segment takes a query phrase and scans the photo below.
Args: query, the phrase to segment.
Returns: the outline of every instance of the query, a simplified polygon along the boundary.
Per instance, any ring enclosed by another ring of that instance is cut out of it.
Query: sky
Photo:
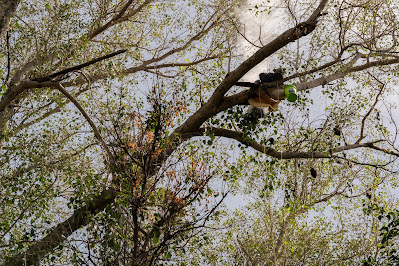
[[[270,7],[283,7],[282,0],[274,0],[266,1],[257,0],[253,1],[248,1],[248,3],[236,11],[242,25],[242,29],[241,34],[245,36],[238,39],[237,45],[242,51],[243,59],[245,60],[255,53],[260,48],[253,45],[262,46],[273,40],[273,39],[286,30],[287,26],[288,14],[285,13],[284,8],[273,8],[270,13],[268,12]],[[277,62],[273,62],[273,58],[269,57],[246,74],[241,80],[252,82],[259,79],[259,73],[266,72],[271,72],[274,68],[278,68]],[[232,211],[246,205],[252,200],[250,195],[234,194],[236,195],[229,194],[224,202],[227,208]],[[238,151],[236,156],[232,155],[232,161],[236,157],[238,157]],[[258,9],[254,7],[258,5]]]
[[[257,0],[253,1],[248,1],[247,5],[236,11],[242,25],[242,30],[241,34],[245,36],[238,39],[237,45],[241,48],[245,59],[249,57],[260,48],[253,45],[261,46],[265,45],[287,29],[289,17],[285,10],[284,5],[282,0],[274,0],[266,1]],[[245,81],[253,81],[259,79],[258,74],[264,72],[271,72],[273,69],[278,67],[272,58],[267,58],[242,78]]]

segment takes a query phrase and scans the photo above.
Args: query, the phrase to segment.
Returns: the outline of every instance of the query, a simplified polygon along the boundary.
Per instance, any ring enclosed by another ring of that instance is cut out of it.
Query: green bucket
[[[286,97],[289,102],[294,102],[296,101],[298,97],[297,94],[297,90],[295,86],[293,85],[288,85],[284,87],[284,93]]]

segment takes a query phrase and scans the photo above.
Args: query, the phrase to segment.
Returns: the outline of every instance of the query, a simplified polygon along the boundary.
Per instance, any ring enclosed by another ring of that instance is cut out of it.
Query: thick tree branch
[[[301,23],[295,27],[287,30],[268,44],[259,49],[256,53],[246,60],[238,67],[233,71],[229,73],[227,77],[220,83],[207,103],[201,108],[182,125],[178,129],[179,132],[189,132],[189,131],[200,127],[209,117],[209,112],[214,113],[216,109],[223,100],[225,93],[243,76],[254,67],[271,55],[288,44],[312,32],[316,26],[318,17],[320,16],[328,1],[329,0],[321,0],[319,5],[307,21]]]
[[[340,72],[335,73],[325,77],[323,77],[307,82],[296,84],[297,91],[301,91],[314,88],[323,85],[327,84],[335,80],[342,78],[351,73],[362,71],[366,69],[378,66],[382,66],[391,65],[399,63],[399,58],[394,59],[375,61],[367,63],[357,66],[349,68]],[[285,98],[283,87],[282,86],[274,90],[269,91],[271,96],[276,99],[281,99]]]
[[[38,265],[41,259],[54,249],[61,243],[67,239],[73,232],[87,224],[88,220],[86,219],[91,215],[95,215],[115,200],[116,194],[113,188],[104,191],[98,196],[84,206],[74,211],[72,216],[63,222],[58,224],[48,235],[39,240],[38,240],[23,253],[9,259],[6,265],[9,263],[13,265]]]
[[[287,30],[268,44],[259,49],[256,53],[246,60],[238,67],[234,71],[230,72],[228,77],[215,89],[215,91],[210,100],[210,102],[215,101],[219,102],[227,91],[244,75],[250,70],[254,67],[260,63],[265,59],[277,51],[288,44],[298,39],[311,33],[315,29],[317,22],[318,17],[320,16],[322,11],[325,7],[328,1],[329,0],[321,0],[319,5],[309,18],[308,20],[299,24],[295,27]]]
[[[399,63],[399,57],[398,59],[394,59],[377,61],[371,62],[361,65],[350,68],[345,71],[341,73],[332,74],[332,75],[322,78],[316,79],[312,81],[304,83],[302,83],[297,87],[298,91],[300,91],[316,87],[322,85],[324,85],[332,81],[336,80],[345,76],[350,73],[358,72],[372,67],[390,65]]]
[[[44,82],[30,81],[25,81],[16,86],[15,86],[3,95],[3,97],[0,102],[0,112],[2,112],[23,92],[29,89],[37,88],[52,87],[58,83],[56,82],[48,81]]]
[[[0,0],[0,40],[2,39],[5,32],[7,32],[11,18],[15,13],[18,6],[20,2],[20,0]]]
[[[91,60],[83,64],[78,65],[52,74],[45,77],[36,78],[32,80],[28,81],[22,82],[16,86],[9,88],[7,92],[3,97],[0,102],[0,112],[4,111],[5,108],[23,92],[28,89],[35,88],[51,87],[59,83],[53,82],[51,79],[67,74],[71,72],[79,70],[83,68],[104,60],[113,57],[122,53],[126,52],[126,50],[120,50],[110,54]]]

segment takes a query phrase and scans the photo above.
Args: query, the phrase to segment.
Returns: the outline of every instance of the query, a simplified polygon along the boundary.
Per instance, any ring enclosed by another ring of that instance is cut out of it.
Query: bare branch
[[[381,88],[378,94],[377,95],[375,100],[373,104],[369,110],[363,118],[361,124],[361,128],[360,135],[356,143],[359,143],[365,138],[364,133],[365,122],[368,117],[374,109],[377,103],[378,103],[378,99],[381,94],[382,94],[384,87],[385,86],[381,86]]]

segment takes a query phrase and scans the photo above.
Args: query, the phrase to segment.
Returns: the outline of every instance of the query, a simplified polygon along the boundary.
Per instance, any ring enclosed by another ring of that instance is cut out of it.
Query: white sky
[[[244,57],[247,58],[256,52],[259,48],[254,46],[253,44],[260,46],[265,45],[276,37],[289,27],[288,23],[288,15],[283,7],[282,0],[276,0],[266,1],[257,0],[253,1],[248,1],[248,4],[236,12],[243,24],[243,30],[241,34],[245,35],[245,38],[241,37],[238,41],[238,44],[242,49]],[[260,78],[257,76],[262,72],[268,72],[278,67],[273,61],[272,58],[268,58],[261,63],[244,76],[242,80],[249,81],[254,81]],[[280,8],[273,8],[269,10],[270,7],[282,7]],[[255,8],[256,5],[259,8]]]

